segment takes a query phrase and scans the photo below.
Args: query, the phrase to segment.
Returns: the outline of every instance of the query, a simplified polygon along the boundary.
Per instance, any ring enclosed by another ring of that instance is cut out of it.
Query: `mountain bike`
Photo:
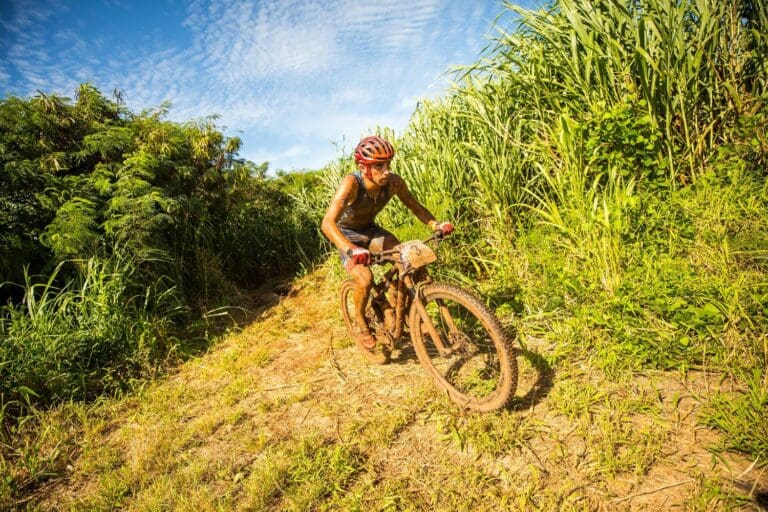
[[[438,388],[446,391],[450,399],[461,407],[477,411],[492,411],[506,406],[515,394],[518,378],[518,366],[512,347],[512,340],[491,310],[473,293],[456,285],[436,282],[430,277],[426,267],[437,260],[436,252],[427,244],[434,243],[435,247],[443,238],[438,232],[424,240],[414,240],[403,243],[390,250],[371,253],[373,265],[392,265],[380,278],[375,280],[366,307],[366,322],[377,342],[375,349],[368,349],[357,343],[365,358],[374,363],[381,364],[388,362],[404,334],[408,333],[419,361],[430,374]],[[351,337],[355,340],[354,280],[347,280],[342,284],[340,295],[342,315]]]

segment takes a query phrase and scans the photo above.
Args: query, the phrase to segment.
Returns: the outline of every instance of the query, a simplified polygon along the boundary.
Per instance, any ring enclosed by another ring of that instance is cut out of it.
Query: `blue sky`
[[[402,133],[419,99],[442,97],[451,77],[445,75],[450,66],[474,63],[495,32],[492,21],[505,10],[500,1],[460,0],[301,1],[287,0],[153,0],[112,0],[70,1],[0,0],[0,95],[32,96],[37,89],[72,97],[78,84],[88,80],[107,95],[119,87],[129,107],[136,111],[171,101],[170,120],[181,121],[219,114],[218,126],[228,135],[242,138],[241,156],[257,162],[270,161],[270,170],[316,169],[353,148],[358,139],[383,125]],[[500,20],[509,29],[508,13]],[[533,5],[529,0],[521,0],[518,5]]]

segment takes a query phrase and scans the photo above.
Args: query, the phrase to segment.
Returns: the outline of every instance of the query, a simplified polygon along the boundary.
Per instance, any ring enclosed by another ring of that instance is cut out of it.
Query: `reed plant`
[[[514,99],[533,110],[533,115],[542,120],[564,110],[587,111],[603,101],[611,105],[622,101],[627,87],[636,90],[654,124],[664,135],[656,147],[660,161],[664,161],[671,183],[695,180],[703,171],[708,155],[728,134],[728,129],[739,117],[760,108],[759,96],[765,90],[764,69],[766,58],[766,6],[760,2],[719,2],[712,0],[669,2],[650,0],[627,2],[608,0],[585,1],[562,0],[545,10],[526,10],[507,2],[506,7],[515,12],[522,21],[513,32],[502,31],[492,57],[484,61],[480,69],[495,77],[521,83],[513,89],[523,97]]]
[[[420,102],[405,133],[397,139],[396,172],[403,176],[414,194],[439,216],[456,222],[458,235],[441,256],[453,276],[477,287],[503,313],[518,313],[517,328],[559,345],[557,359],[585,355],[614,378],[649,367],[687,371],[699,369],[720,371],[743,383],[751,368],[765,366],[768,322],[764,308],[768,232],[765,169],[768,152],[766,91],[768,5],[763,2],[700,0],[681,1],[559,0],[544,8],[528,10],[508,2],[503,6],[515,19],[513,27],[498,26],[494,42],[475,64],[456,69],[454,86],[445,98]],[[381,220],[397,232],[409,233],[414,220],[397,204],[383,213]],[[744,414],[745,425],[755,418]]]

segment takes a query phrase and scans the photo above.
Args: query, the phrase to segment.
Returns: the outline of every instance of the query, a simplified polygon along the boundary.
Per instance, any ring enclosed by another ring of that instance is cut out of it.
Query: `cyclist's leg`
[[[365,311],[373,280],[371,269],[363,265],[356,265],[345,253],[339,251],[342,263],[346,271],[353,279],[355,284],[353,298],[357,342],[367,348],[374,348],[375,340],[365,320]],[[353,243],[360,247],[369,248],[371,241],[371,228],[364,228],[359,231],[341,228],[342,233]]]
[[[371,239],[370,246],[370,251],[376,251],[389,250],[393,248],[400,243],[396,237],[390,233],[385,230],[381,230],[385,232]]]
[[[347,255],[339,251],[342,262],[348,274],[354,278],[355,288],[353,299],[355,308],[355,321],[357,325],[359,342],[366,348],[373,348],[376,342],[365,320],[365,312],[373,281],[373,275],[369,267],[361,265],[355,265]],[[341,228],[342,233],[353,243],[373,251],[378,251],[391,249],[399,243],[391,233],[374,223],[358,230],[353,230]],[[393,317],[386,319],[387,324],[393,323],[394,317],[391,311],[384,313]],[[390,296],[394,299],[394,293]]]
[[[376,225],[375,237],[371,239],[370,248],[373,251],[378,251],[389,250],[400,244],[399,240],[390,232]],[[383,311],[385,324],[386,328],[391,332],[394,330],[396,321],[394,309],[397,307],[397,292],[395,284],[391,283],[387,292],[387,300],[390,306]]]
[[[353,265],[347,268],[349,273],[353,278],[355,285],[353,299],[355,312],[355,321],[357,325],[357,336],[361,344],[367,348],[373,348],[375,345],[375,340],[365,320],[365,312],[373,281],[373,276],[370,268],[363,265]]]
[[[350,270],[349,274],[353,277],[355,284],[355,289],[354,298],[356,318],[359,324],[364,324],[365,308],[371,289],[373,278],[371,270],[363,265],[354,265]]]

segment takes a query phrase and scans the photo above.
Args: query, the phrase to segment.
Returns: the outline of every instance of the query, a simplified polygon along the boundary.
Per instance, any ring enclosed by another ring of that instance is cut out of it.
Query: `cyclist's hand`
[[[357,246],[353,246],[345,252],[350,257],[352,262],[355,264],[370,265],[371,261],[371,253],[366,249]]]
[[[438,222],[434,221],[430,223],[433,231],[439,231],[442,236],[446,236],[452,233],[454,229],[453,223],[447,222]]]
[[[435,227],[445,236],[449,235],[453,232],[454,228],[453,224],[449,222],[441,222]]]

